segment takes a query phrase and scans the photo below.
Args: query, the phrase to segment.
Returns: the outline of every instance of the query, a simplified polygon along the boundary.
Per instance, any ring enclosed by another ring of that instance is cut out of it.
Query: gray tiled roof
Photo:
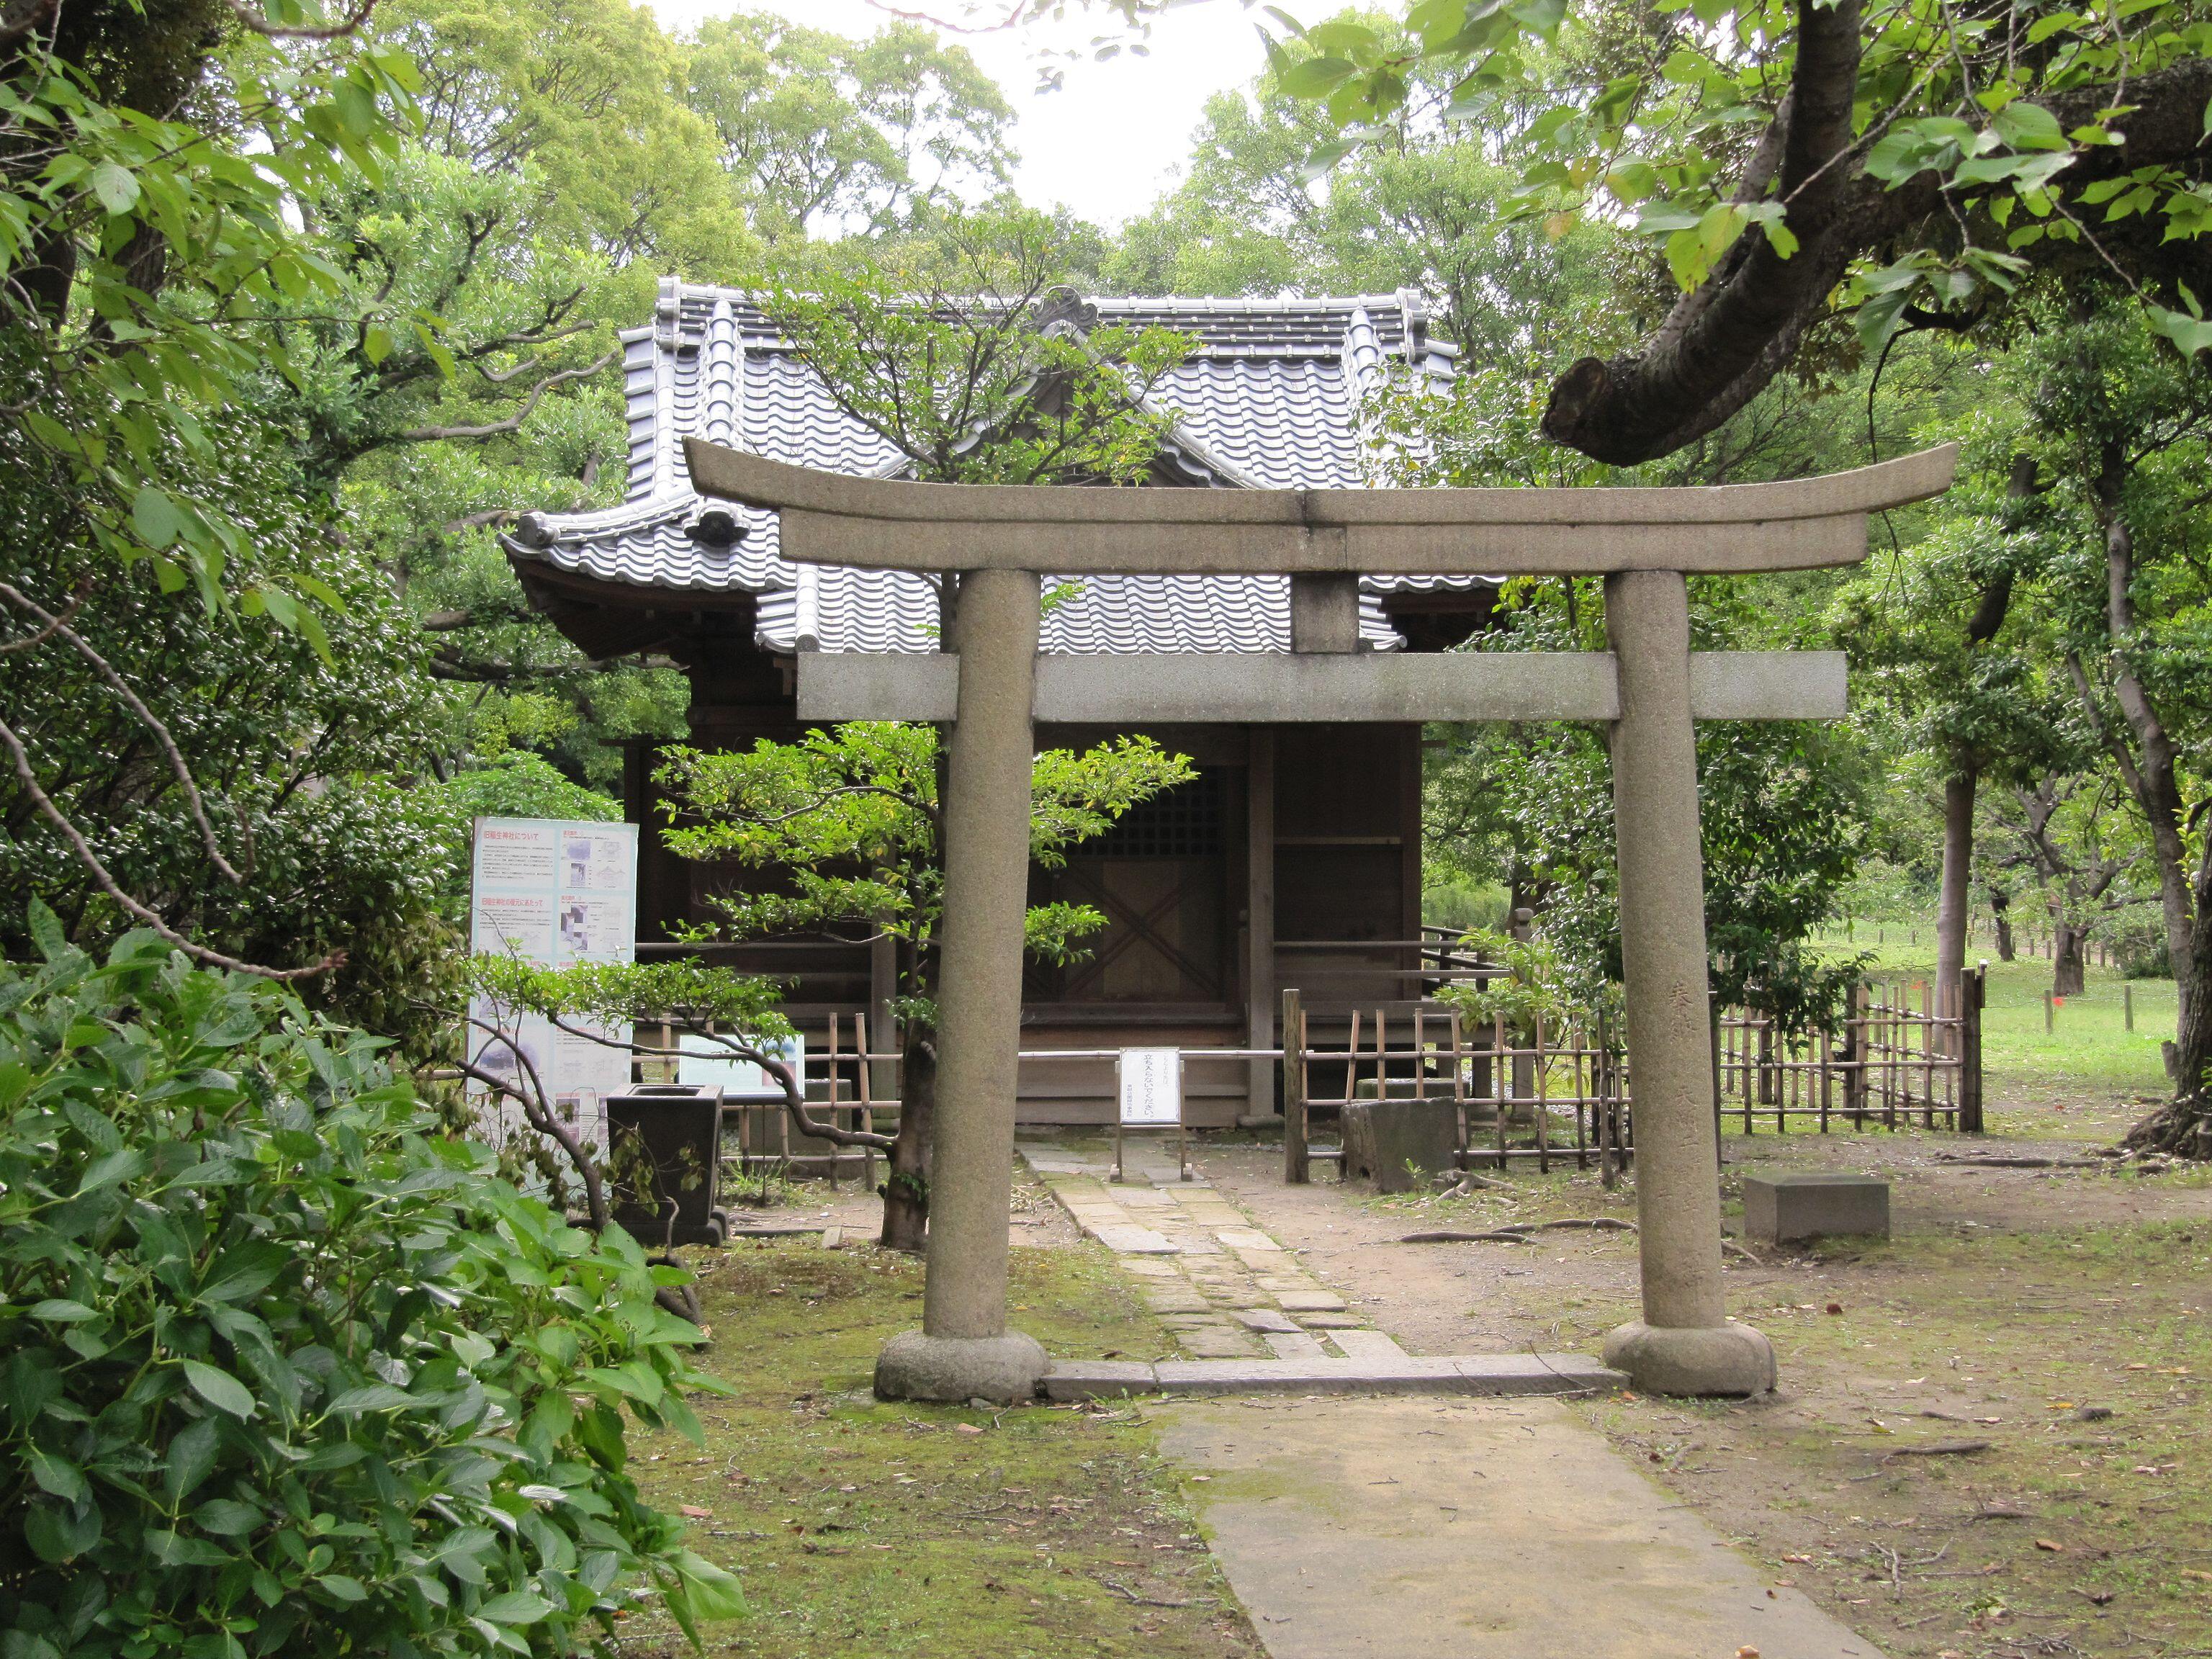
[[[923,579],[906,573],[793,565],[780,557],[775,514],[700,498],[690,488],[680,440],[692,434],[781,460],[856,474],[894,474],[903,459],[887,441],[844,413],[746,293],[663,280],[653,323],[624,334],[629,477],[623,503],[592,513],[532,515],[504,546],[521,569],[538,564],[631,587],[757,595],[757,643],[770,652],[936,650],[934,592]],[[1451,373],[1454,347],[1429,340],[1419,296],[1401,295],[1285,301],[1097,299],[1100,321],[1174,327],[1198,338],[1198,349],[1168,374],[1155,400],[1179,417],[1172,462],[1195,483],[1216,487],[1327,488],[1364,485],[1370,449],[1358,424],[1360,398],[1394,358],[1443,379]],[[1044,619],[1043,649],[1073,653],[1289,650],[1288,580],[1277,576],[1092,576]],[[1468,579],[1365,577],[1362,585],[1362,633],[1374,649],[1402,646],[1379,602],[1390,591],[1471,586]],[[694,538],[690,529],[705,505],[732,513],[747,533],[726,548]]]

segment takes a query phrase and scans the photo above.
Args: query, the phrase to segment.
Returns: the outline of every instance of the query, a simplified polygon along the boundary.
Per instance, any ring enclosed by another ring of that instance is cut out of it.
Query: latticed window
[[[1222,777],[1218,772],[1201,771],[1191,781],[1135,805],[1104,834],[1081,845],[1084,855],[1122,858],[1217,856],[1224,851],[1224,812]]]

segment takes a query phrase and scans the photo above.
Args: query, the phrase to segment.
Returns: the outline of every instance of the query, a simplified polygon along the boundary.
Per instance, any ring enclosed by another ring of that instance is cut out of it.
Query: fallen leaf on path
[[[2037,1550],[2050,1553],[2064,1553],[2064,1547],[2057,1541],[2046,1539],[2036,1539],[2033,1545]]]
[[[710,1509],[690,1504],[680,1505],[679,1514],[686,1518],[696,1519],[704,1519],[712,1518],[713,1512]]]

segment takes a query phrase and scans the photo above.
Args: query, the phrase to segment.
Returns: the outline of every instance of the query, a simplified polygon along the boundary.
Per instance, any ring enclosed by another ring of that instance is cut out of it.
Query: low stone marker
[[[1453,1169],[1456,1152],[1455,1109],[1450,1101],[1385,1100],[1357,1101],[1343,1108],[1344,1179],[1370,1181],[1377,1194],[1408,1191],[1425,1182],[1426,1176]]]
[[[1826,1236],[1867,1236],[1886,1237],[1890,1234],[1888,1182],[1875,1177],[1845,1174],[1802,1174],[1745,1178],[1743,1188],[1746,1236],[1769,1243],[1788,1243]]]

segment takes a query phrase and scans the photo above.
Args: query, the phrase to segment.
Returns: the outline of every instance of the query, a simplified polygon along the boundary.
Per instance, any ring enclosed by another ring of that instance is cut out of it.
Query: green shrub
[[[379,1061],[377,1042],[329,1024],[270,983],[192,969],[147,933],[123,938],[102,966],[66,944],[42,909],[33,916],[44,965],[0,968],[0,1655],[154,1656],[563,1654],[595,1638],[640,1595],[659,1594],[684,1623],[738,1612],[733,1582],[683,1547],[680,1523],[644,1505],[625,1469],[624,1419],[697,1430],[684,1393],[714,1386],[685,1361],[697,1330],[654,1307],[656,1271],[618,1231],[595,1239],[490,1176],[480,1149],[434,1137],[432,1118]]]

